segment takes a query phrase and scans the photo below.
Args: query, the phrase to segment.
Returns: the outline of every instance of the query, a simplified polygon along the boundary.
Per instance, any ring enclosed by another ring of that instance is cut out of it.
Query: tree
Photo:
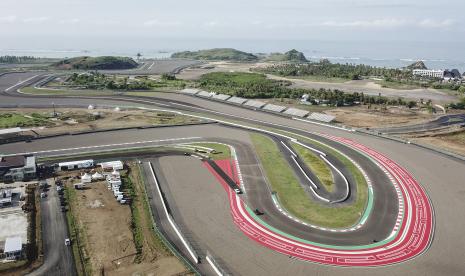
[[[137,56],[137,61],[139,61],[142,56],[142,55],[139,51],[136,56]]]

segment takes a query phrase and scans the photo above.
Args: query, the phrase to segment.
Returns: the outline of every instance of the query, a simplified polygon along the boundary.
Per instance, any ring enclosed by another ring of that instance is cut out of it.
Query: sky
[[[149,43],[153,39],[164,40],[174,40],[205,39],[210,41],[233,40],[314,40],[337,41],[378,41],[399,42],[420,41],[429,42],[440,41],[454,43],[465,43],[465,0],[450,0],[445,3],[435,0],[264,0],[233,0],[229,1],[215,0],[138,0],[134,1],[122,0],[0,0],[0,47],[23,47],[28,41],[29,47],[50,45],[58,42],[67,47],[72,44],[81,43],[83,47],[90,47],[93,43],[113,47],[127,43],[128,38]]]

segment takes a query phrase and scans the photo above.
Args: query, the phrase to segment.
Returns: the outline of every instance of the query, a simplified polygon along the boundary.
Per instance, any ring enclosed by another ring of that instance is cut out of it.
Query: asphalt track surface
[[[109,74],[134,75],[159,75],[165,73],[177,73],[184,68],[203,63],[198,61],[193,60],[181,59],[145,59],[138,67],[133,69],[123,70],[99,70],[99,72]]]
[[[291,120],[271,115],[192,98],[180,95],[172,95],[162,94],[160,98],[165,98],[164,104],[170,103],[174,100],[189,102],[196,105],[200,105],[210,109],[262,120],[267,122],[283,124],[287,127],[297,128],[322,133],[327,133],[340,137],[349,138],[369,147],[373,148],[394,160],[409,171],[427,190],[435,207],[436,219],[436,227],[435,238],[431,248],[424,254],[406,263],[394,266],[365,269],[344,268],[344,274],[382,275],[388,273],[396,275],[401,275],[408,272],[420,275],[436,275],[440,273],[446,273],[450,275],[461,275],[464,270],[463,257],[464,242],[461,234],[463,227],[463,221],[456,219],[462,215],[459,210],[463,210],[464,205],[462,198],[465,192],[462,185],[456,179],[460,177],[464,164],[433,152],[423,150],[413,146],[362,135]],[[339,268],[331,267],[323,267],[313,264],[292,260],[292,266],[288,262],[280,262],[277,257],[276,262],[282,269],[276,271],[296,272],[294,274],[303,274],[314,273],[325,274],[340,273]],[[24,103],[29,98],[7,97],[1,99],[13,104]],[[34,104],[49,105],[48,99],[34,99]],[[108,100],[100,100],[107,104],[118,104],[123,105],[122,101],[109,103]],[[69,104],[69,99],[58,99],[65,104]],[[351,141],[339,140],[343,143],[354,143]],[[249,248],[255,248],[254,243],[250,243]],[[359,144],[352,144],[351,147],[359,147]],[[82,104],[86,104],[85,100],[79,100]]]

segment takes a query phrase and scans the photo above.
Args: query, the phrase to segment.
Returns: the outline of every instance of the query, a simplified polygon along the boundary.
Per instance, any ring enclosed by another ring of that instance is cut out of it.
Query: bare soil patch
[[[49,119],[46,126],[33,128],[34,131],[40,135],[46,135],[62,133],[94,130],[111,129],[126,127],[135,127],[161,125],[181,124],[188,123],[195,123],[201,121],[197,119],[165,112],[157,112],[141,110],[128,110],[116,111],[109,109],[92,109],[92,110],[73,108],[67,109],[55,109],[59,116]],[[12,112],[26,115],[36,113],[47,115],[53,114],[53,109],[2,109],[3,113]]]
[[[422,123],[433,119],[433,115],[428,113],[426,110],[413,109],[409,109],[405,107],[387,107],[387,108],[375,106],[367,107],[369,106],[356,106],[354,107],[345,107],[326,110],[325,113],[336,116],[336,121],[349,126],[361,128],[377,128],[390,127]]]
[[[112,192],[108,189],[105,181],[89,183],[86,190],[76,190],[76,201],[71,203],[71,209],[75,215],[77,224],[81,225],[85,250],[89,257],[93,275],[134,275],[182,275],[187,272],[186,268],[174,257],[164,250],[151,245],[156,237],[150,226],[150,222],[144,224],[142,242],[144,246],[139,259],[132,230],[132,213],[129,205],[121,205],[114,197]],[[67,183],[68,188],[73,189],[71,184],[75,180],[70,179]],[[74,175],[67,173],[68,177]],[[140,195],[136,192],[136,198]],[[143,208],[140,212],[144,212]]]

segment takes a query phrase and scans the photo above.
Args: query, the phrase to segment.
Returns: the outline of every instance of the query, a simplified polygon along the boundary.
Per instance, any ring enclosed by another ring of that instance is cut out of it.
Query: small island
[[[214,61],[218,60],[225,61],[250,62],[259,60],[257,56],[253,54],[241,51],[231,48],[215,48],[213,49],[202,50],[196,51],[187,51],[179,52],[172,54],[171,58],[181,58],[199,60],[203,60]]]
[[[281,62],[289,62],[300,63],[304,63],[308,62],[308,61],[304,54],[294,49],[291,50],[284,53],[272,53],[265,59],[266,61]]]

